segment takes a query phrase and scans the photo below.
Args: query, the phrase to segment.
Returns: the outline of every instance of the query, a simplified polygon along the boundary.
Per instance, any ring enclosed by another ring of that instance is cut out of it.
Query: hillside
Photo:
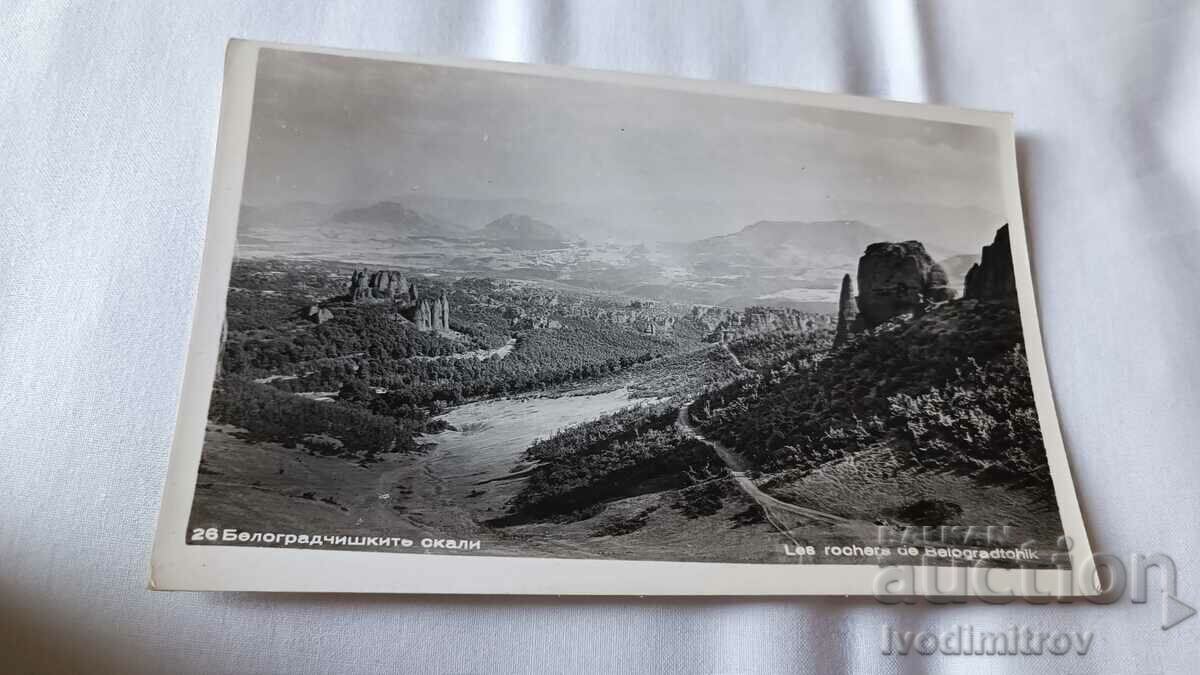
[[[1049,480],[1024,354],[1020,320],[1016,308],[1004,303],[964,300],[944,304],[915,319],[890,321],[857,337],[813,367],[774,381],[746,380],[706,394],[695,407],[703,430],[752,458],[763,470],[811,469],[871,448],[890,447],[905,464],[1001,479]]]

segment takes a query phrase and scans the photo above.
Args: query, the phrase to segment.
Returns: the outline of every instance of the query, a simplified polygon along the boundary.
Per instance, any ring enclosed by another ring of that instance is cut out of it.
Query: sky
[[[977,251],[1006,220],[996,161],[1000,145],[990,129],[756,100],[568,79],[265,49],[260,54],[243,200],[248,205],[269,206],[302,200],[327,204],[447,198],[478,200],[529,200],[557,205],[615,230],[636,231],[652,239],[688,240],[732,232],[759,220],[855,219],[964,252]]]

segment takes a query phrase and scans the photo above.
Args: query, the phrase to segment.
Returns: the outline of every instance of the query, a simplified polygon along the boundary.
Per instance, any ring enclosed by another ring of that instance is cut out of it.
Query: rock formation
[[[691,311],[691,318],[700,325],[709,331],[715,330],[718,326],[727,321],[732,313],[732,310],[720,307],[695,305]]]
[[[562,329],[562,323],[551,315],[556,313],[559,302],[558,296],[546,297],[530,296],[525,299],[525,306],[508,305],[504,307],[503,316],[508,322],[510,327],[519,330],[546,329]]]
[[[980,300],[1002,301],[1014,304],[1018,301],[1008,225],[1004,224],[996,233],[993,243],[982,248],[981,261],[970,268],[965,276],[964,298]]]
[[[723,342],[735,338],[777,331],[798,332],[805,332],[828,327],[830,323],[828,315],[814,314],[790,308],[756,306],[749,306],[740,311],[728,311],[726,318],[714,327],[704,340],[711,342],[719,341]]]
[[[349,293],[351,300],[356,303],[389,302],[405,305],[415,305],[419,299],[416,286],[401,273],[396,271],[380,270],[370,274],[366,269],[353,271]]]
[[[870,244],[860,259],[857,274],[858,294],[857,298],[858,316],[855,327],[863,329],[872,328],[898,315],[910,312],[917,314],[922,313],[929,304],[953,300],[955,293],[949,286],[945,272],[929,255],[922,244],[916,240],[897,243],[886,242]]]
[[[302,311],[302,316],[319,325],[333,318],[332,311],[314,304]]]
[[[425,299],[420,300],[411,319],[419,331],[449,331],[449,300],[444,292],[433,300]]]
[[[837,322],[833,346],[837,347],[845,343],[849,336],[851,328],[856,318],[857,314],[853,298],[853,284],[849,274],[845,274],[842,281],[838,307]]]
[[[661,332],[670,332],[674,328],[676,321],[676,317],[672,316],[663,317],[649,316],[639,316],[633,318],[629,323],[632,328],[637,331],[649,335],[655,335]]]
[[[433,326],[434,330],[438,330],[449,331],[450,303],[446,294],[443,290],[438,299],[433,302]]]
[[[372,273],[365,269],[353,271],[349,289],[349,297],[352,302],[358,304],[390,304],[401,316],[410,321],[421,331],[449,331],[450,302],[444,290],[438,297],[432,299],[420,298],[416,285],[398,271],[381,270]]]

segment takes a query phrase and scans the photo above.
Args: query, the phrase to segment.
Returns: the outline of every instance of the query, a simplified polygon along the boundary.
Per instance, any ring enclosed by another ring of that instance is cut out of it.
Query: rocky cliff
[[[721,307],[696,305],[692,307],[691,314],[692,319],[708,331],[713,331],[721,324],[729,319],[732,313],[730,309]]]
[[[707,341],[726,341],[742,337],[776,331],[805,332],[828,327],[830,322],[828,315],[804,312],[797,309],[759,306],[751,306],[739,311],[731,311],[724,320],[717,324],[706,338]]]
[[[444,291],[436,299],[421,299],[418,303],[413,314],[410,318],[420,331],[449,331],[449,301]]]
[[[837,321],[833,346],[837,347],[846,342],[857,315],[853,297],[853,284],[849,274],[845,274],[842,281],[838,307]]]
[[[399,272],[386,270],[371,272],[363,268],[352,273],[348,296],[352,302],[358,304],[379,304],[388,303],[404,317],[413,323],[420,331],[449,331],[450,302],[445,292],[434,298],[420,298],[416,285]]]
[[[332,311],[315,304],[304,309],[300,312],[301,316],[319,325],[333,318]]]
[[[967,273],[965,279],[964,297],[970,299],[1000,301],[1016,304],[1017,295],[1008,225],[1006,224],[997,231],[992,244],[983,246],[980,262],[973,265]]]
[[[886,242],[870,244],[859,261],[857,280],[859,292],[856,300],[859,313],[856,328],[872,328],[895,316],[906,313],[921,314],[930,304],[952,300],[956,293],[949,287],[946,273],[931,257],[919,241],[908,241],[897,243]]]
[[[351,301],[356,303],[387,302],[397,303],[403,306],[414,306],[418,300],[417,287],[401,273],[396,271],[381,270],[371,273],[365,269],[352,272],[349,294]]]

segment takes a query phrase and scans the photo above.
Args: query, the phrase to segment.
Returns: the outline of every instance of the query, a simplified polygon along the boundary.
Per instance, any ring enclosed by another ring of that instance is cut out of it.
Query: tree
[[[338,398],[344,401],[369,403],[375,396],[375,392],[368,386],[366,382],[358,378],[349,378],[344,383],[339,391]]]

